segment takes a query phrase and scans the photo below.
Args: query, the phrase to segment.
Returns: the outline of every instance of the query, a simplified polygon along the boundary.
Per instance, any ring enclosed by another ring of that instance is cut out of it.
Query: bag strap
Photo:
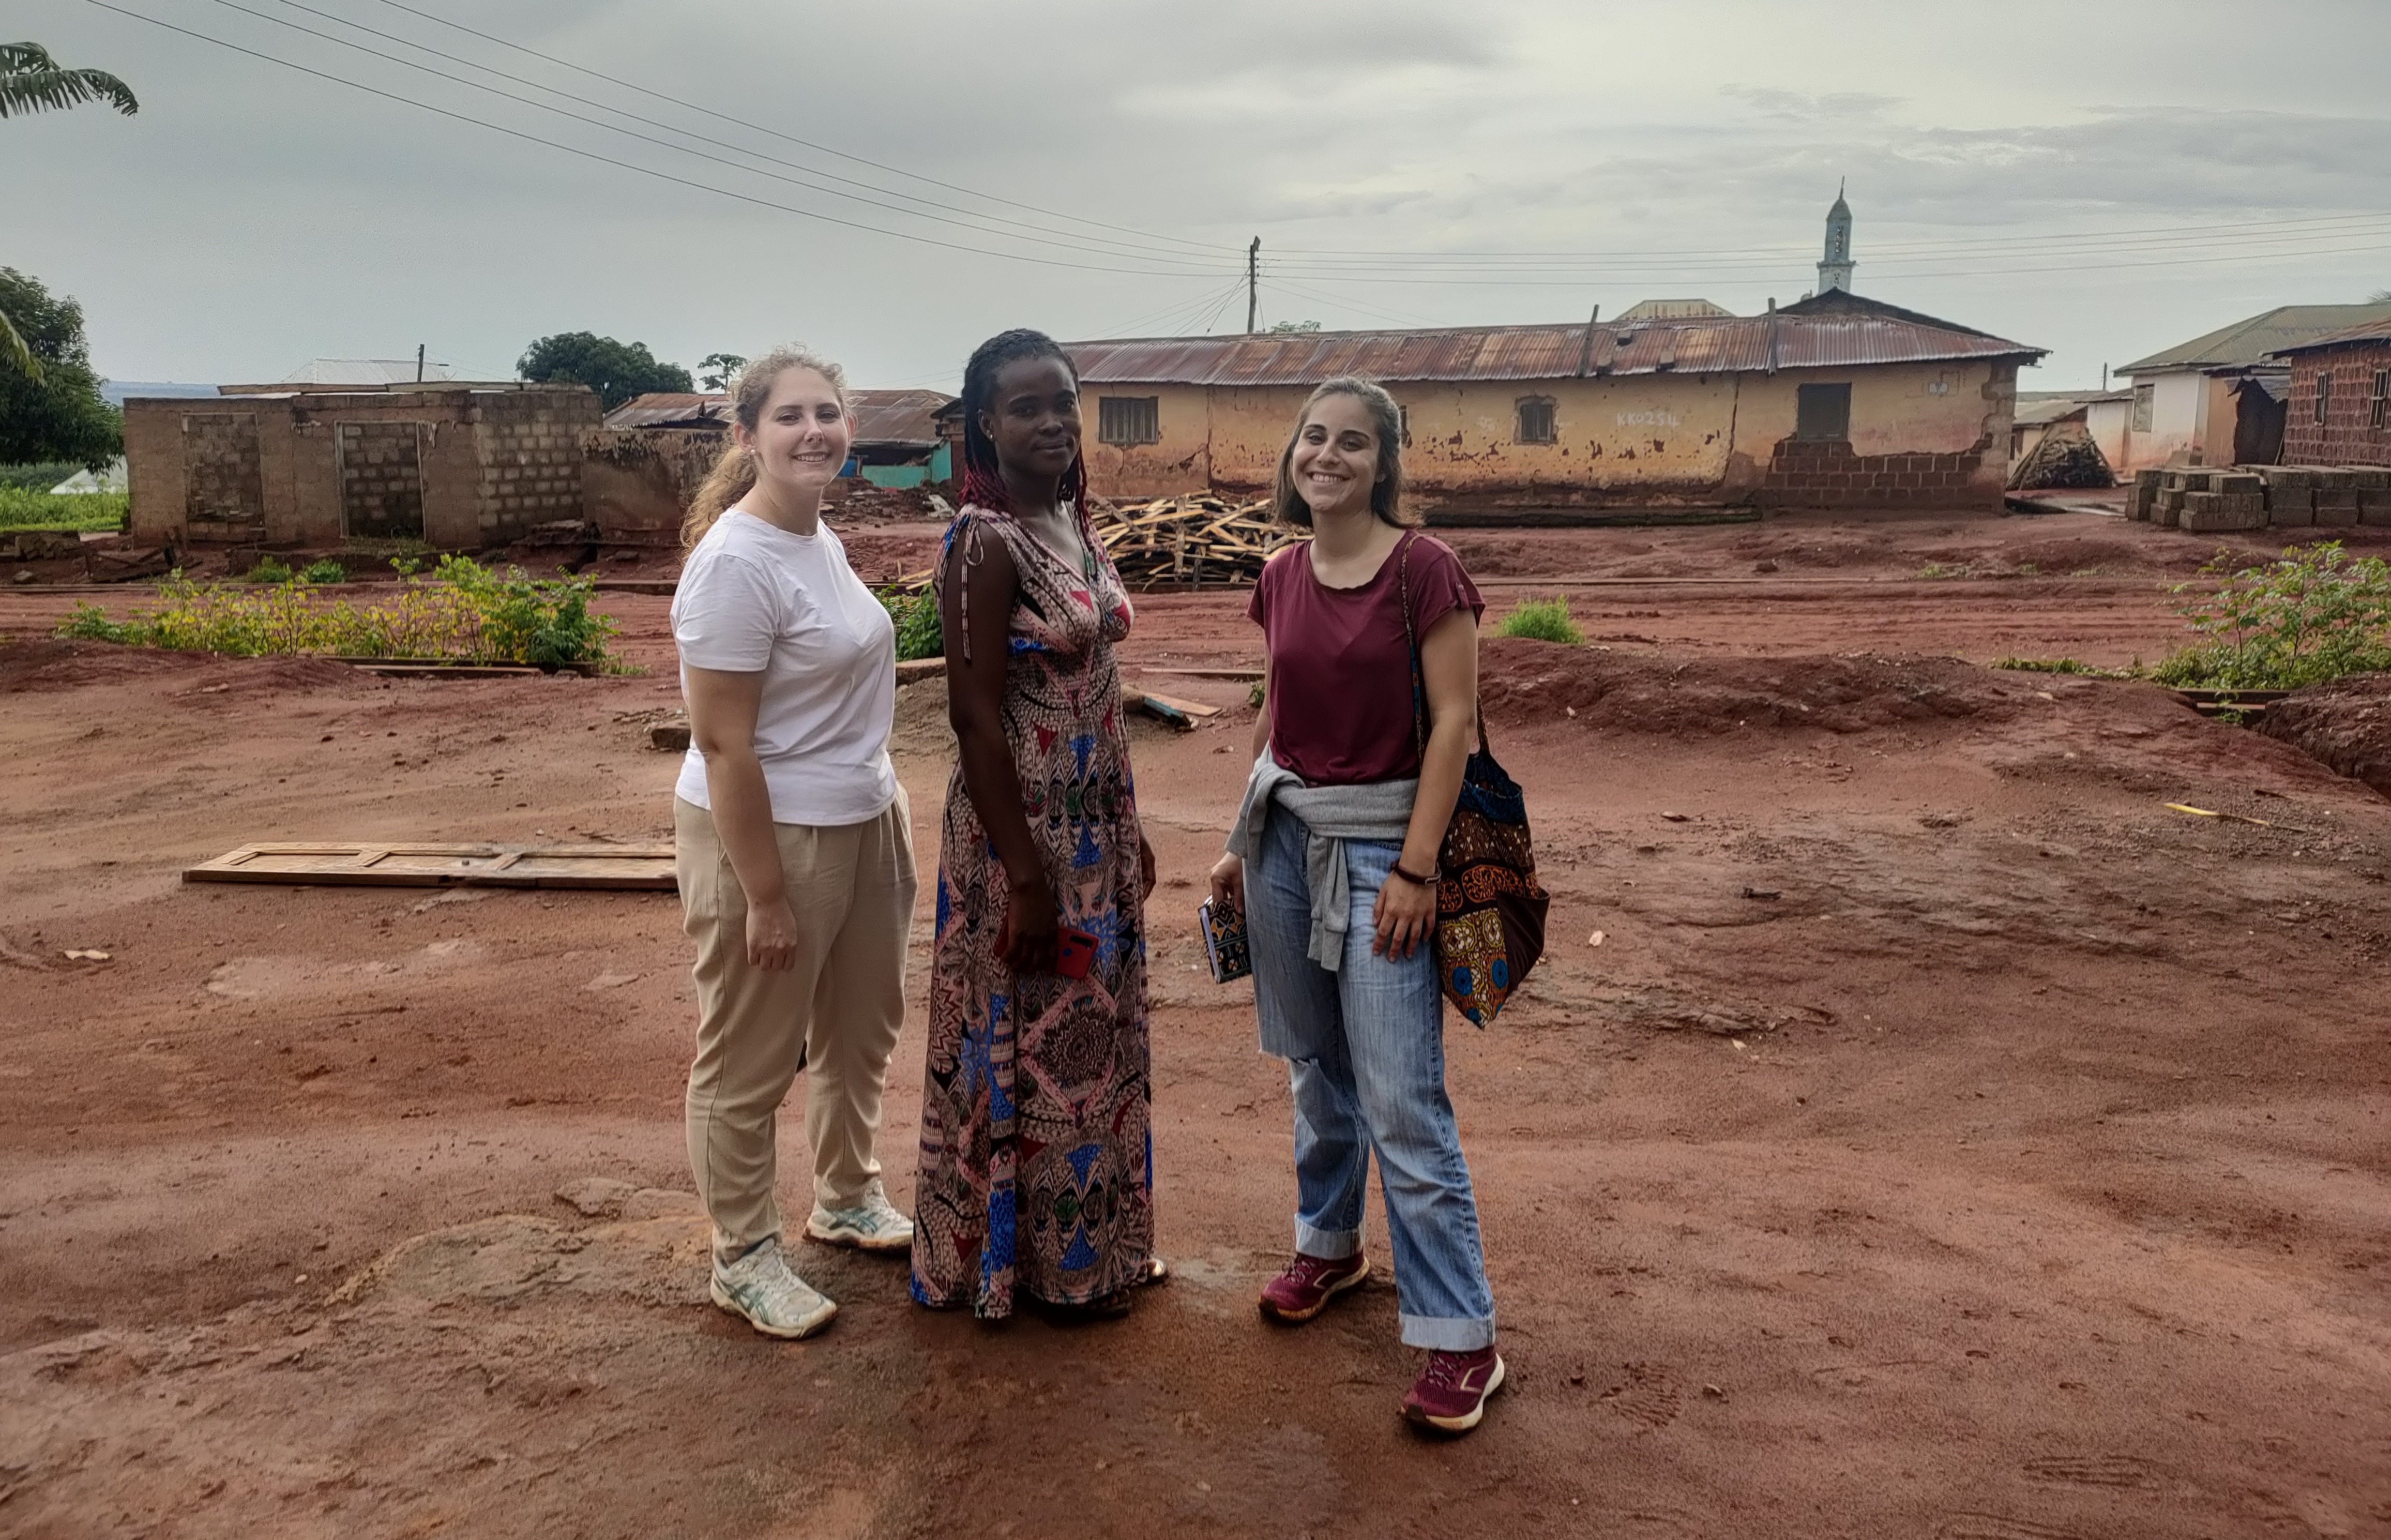
[[[1414,689],[1414,718],[1415,751],[1424,766],[1425,757],[1427,705],[1422,654],[1414,623],[1407,575],[1408,555],[1417,531],[1405,531],[1398,549],[1398,580]],[[1480,752],[1491,753],[1491,744],[1486,732],[1481,691],[1475,704],[1477,731]]]

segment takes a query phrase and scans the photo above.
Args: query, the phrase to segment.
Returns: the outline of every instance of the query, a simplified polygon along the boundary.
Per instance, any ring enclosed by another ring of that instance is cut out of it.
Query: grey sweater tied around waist
[[[1349,926],[1351,896],[1344,841],[1401,842],[1406,837],[1417,792],[1417,779],[1350,785],[1309,786],[1265,750],[1253,766],[1226,849],[1250,865],[1259,854],[1272,807],[1282,807],[1307,825],[1306,867],[1311,903],[1308,956],[1328,971],[1339,971]]]

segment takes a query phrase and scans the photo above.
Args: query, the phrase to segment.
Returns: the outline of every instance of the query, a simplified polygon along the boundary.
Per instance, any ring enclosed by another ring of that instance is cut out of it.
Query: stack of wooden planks
[[[1235,504],[1207,493],[1154,499],[1107,510],[1099,505],[1092,521],[1096,534],[1127,582],[1134,586],[1227,584],[1247,586],[1256,581],[1266,558],[1295,537],[1297,533],[1271,521],[1266,498]]]

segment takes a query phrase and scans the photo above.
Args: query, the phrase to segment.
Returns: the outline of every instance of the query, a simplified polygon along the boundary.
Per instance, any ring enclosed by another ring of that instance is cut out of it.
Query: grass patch
[[[1582,645],[1585,636],[1570,618],[1567,596],[1557,596],[1548,600],[1524,601],[1499,622],[1493,634],[1500,637],[1530,639],[1570,645]]]
[[[71,532],[123,530],[129,514],[129,494],[101,493],[58,495],[21,487],[0,485],[0,529]]]
[[[1930,562],[1923,566],[1919,575],[1922,578],[1931,579],[1966,578],[1974,576],[1973,568],[1966,563],[1948,564],[1938,562]]]
[[[60,637],[237,655],[301,654],[394,658],[434,658],[552,666],[568,664],[616,665],[606,644],[617,627],[588,608],[595,581],[587,578],[533,579],[513,567],[498,573],[464,557],[446,556],[431,576],[404,576],[394,593],[362,602],[329,599],[290,577],[258,587],[194,583],[175,575],[160,588],[158,602],[121,623],[84,602],[57,629]]]
[[[2039,659],[2014,657],[2004,657],[1994,661],[1991,666],[1998,669],[2111,679],[2128,679],[2139,677],[2136,672],[2100,668],[2073,658]]]
[[[53,461],[0,466],[0,488],[31,490],[43,493],[85,469],[81,463],[71,461]]]
[[[2235,568],[2235,553],[2222,551],[2202,571],[2217,585],[2177,606],[2200,639],[2168,656],[2152,673],[2156,681],[2179,688],[2294,690],[2347,674],[2391,669],[2391,568],[2380,557],[2351,558],[2337,540],[2287,549],[2277,561]],[[2173,590],[2180,596],[2202,587],[2188,582]]]

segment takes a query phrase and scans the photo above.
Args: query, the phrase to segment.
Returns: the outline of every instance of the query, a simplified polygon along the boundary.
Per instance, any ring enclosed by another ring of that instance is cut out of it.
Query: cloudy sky
[[[1636,3],[1375,0],[1049,0],[1043,5],[703,0],[12,0],[1,29],[125,78],[142,99],[135,119],[91,108],[0,123],[0,259],[83,301],[99,369],[118,380],[278,380],[312,357],[430,355],[472,376],[506,378],[531,338],[574,329],[640,340],[679,363],[799,337],[846,360],[858,384],[951,386],[972,344],[1011,324],[1078,338],[1242,330],[1246,242],[1262,239],[1260,319],[1355,327],[1571,319],[1653,297],[1703,296],[1744,313],[1812,288],[1825,209],[1848,177],[1861,291],[2053,350],[2026,388],[2084,385],[2123,362],[2279,303],[2359,300],[2391,287],[2391,6],[2379,0],[2110,0],[2105,4]]]

